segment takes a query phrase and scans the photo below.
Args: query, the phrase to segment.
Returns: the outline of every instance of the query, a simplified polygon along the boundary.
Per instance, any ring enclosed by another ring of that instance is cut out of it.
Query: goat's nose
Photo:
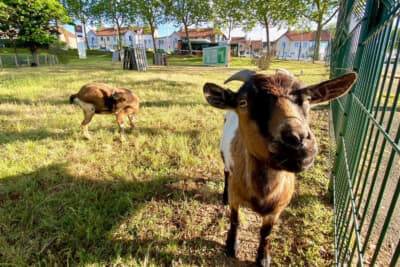
[[[281,134],[281,138],[283,143],[289,146],[291,146],[295,148],[303,148],[305,145],[306,139],[310,139],[311,137],[310,133],[306,131],[295,131],[291,130],[293,131],[283,131]]]
[[[305,135],[302,133],[301,133],[289,131],[282,133],[282,142],[290,146],[296,147],[300,147],[303,143]]]

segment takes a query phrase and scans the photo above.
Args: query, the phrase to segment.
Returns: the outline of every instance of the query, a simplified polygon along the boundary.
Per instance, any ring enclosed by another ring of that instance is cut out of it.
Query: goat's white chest
[[[223,156],[224,160],[225,170],[226,172],[230,171],[233,167],[233,161],[231,149],[232,141],[235,135],[238,128],[238,117],[236,113],[232,111],[228,111],[224,116],[225,120],[223,131],[222,139],[220,143],[220,150]]]

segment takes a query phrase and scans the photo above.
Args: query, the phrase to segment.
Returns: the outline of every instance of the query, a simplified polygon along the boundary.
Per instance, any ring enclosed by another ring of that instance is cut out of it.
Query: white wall
[[[176,33],[174,33],[170,35],[170,36],[158,38],[156,39],[156,43],[157,49],[161,49],[167,51],[172,51],[177,50],[178,40],[180,40],[180,36]]]
[[[98,48],[99,46],[98,42],[97,37],[94,33],[95,32],[89,31],[89,33],[87,35],[89,48]]]

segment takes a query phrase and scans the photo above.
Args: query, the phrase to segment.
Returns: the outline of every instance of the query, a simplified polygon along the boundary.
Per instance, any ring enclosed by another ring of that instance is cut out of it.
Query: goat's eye
[[[248,104],[247,101],[248,100],[243,99],[239,101],[239,107],[242,108],[246,108]]]
[[[307,96],[306,100],[310,102],[312,99],[312,97],[311,96]]]

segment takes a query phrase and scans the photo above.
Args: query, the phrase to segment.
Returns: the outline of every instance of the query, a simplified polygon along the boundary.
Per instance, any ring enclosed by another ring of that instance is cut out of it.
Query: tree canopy
[[[199,0],[163,0],[165,7],[166,13],[177,25],[181,25],[184,30],[186,34],[186,38],[188,42],[189,50],[190,54],[192,54],[192,48],[189,34],[187,29],[192,25],[201,23],[211,19],[212,15],[209,1]]]
[[[64,7],[57,0],[3,0],[2,3],[5,7],[6,12],[9,14],[7,20],[0,20],[0,24],[2,28],[7,26],[9,28],[18,29],[18,38],[22,40],[30,49],[30,50],[34,56],[38,48],[49,45],[57,39],[56,32],[57,34],[57,29],[55,26],[55,20],[65,23],[69,22],[70,20]]]
[[[165,11],[164,6],[160,0],[136,0],[134,3],[134,10],[136,10],[136,14],[140,17],[142,22],[150,27],[151,32],[153,41],[154,51],[158,51],[157,50],[154,33],[157,26],[162,23],[166,21],[165,16],[164,17]]]
[[[314,55],[314,60],[318,60],[319,56],[320,40],[322,28],[329,23],[336,14],[338,10],[338,0],[306,0],[306,5],[302,10],[302,14],[307,20],[317,23],[316,39],[316,43]]]

